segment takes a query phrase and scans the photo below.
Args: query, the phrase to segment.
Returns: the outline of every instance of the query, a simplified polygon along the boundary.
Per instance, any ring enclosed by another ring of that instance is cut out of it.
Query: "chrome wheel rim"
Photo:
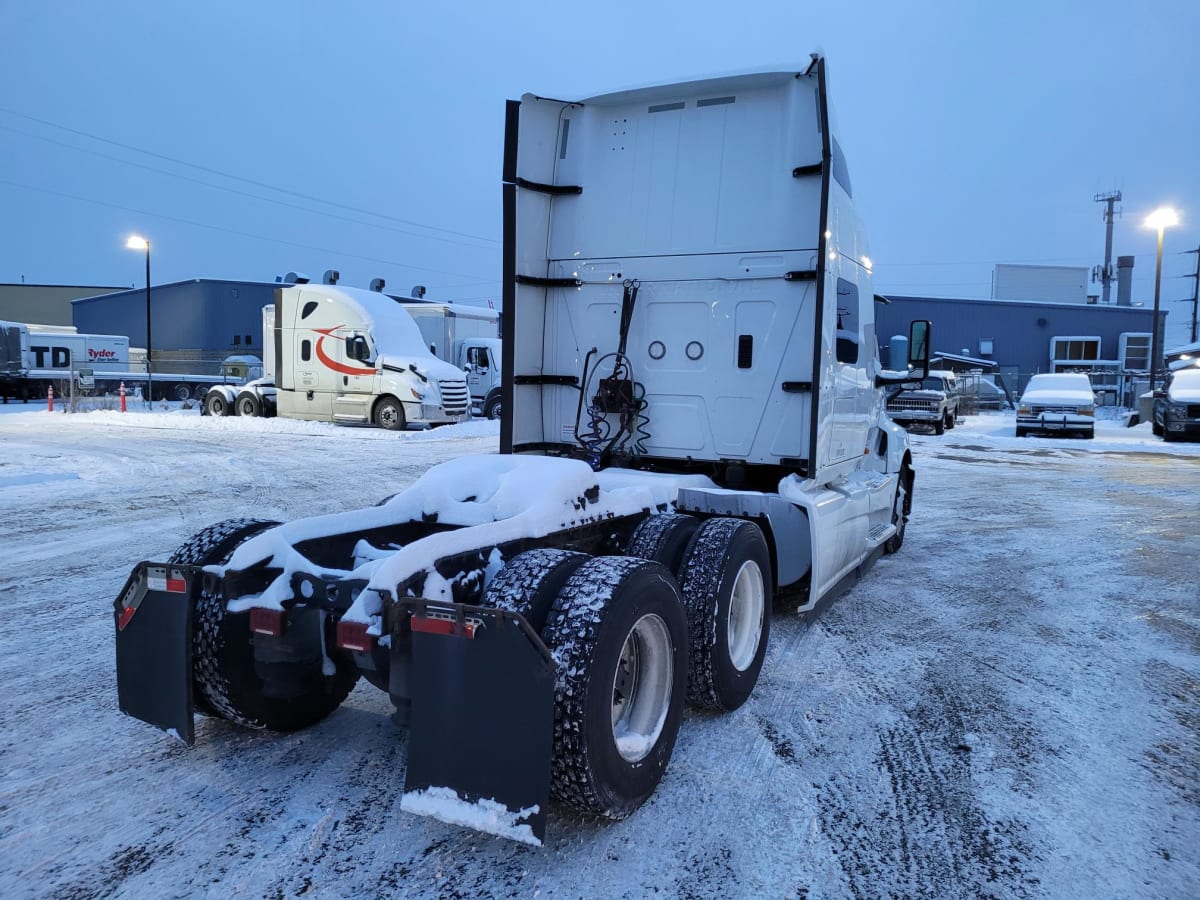
[[[674,678],[674,662],[670,634],[664,620],[655,613],[640,617],[626,637],[613,678],[611,720],[613,737],[618,752],[626,762],[638,763],[651,752],[663,730],[670,703]]]
[[[748,559],[739,569],[735,579],[731,596],[727,625],[727,636],[730,660],[735,669],[740,672],[745,671],[751,666],[757,654],[762,633],[765,609],[765,588],[762,573],[757,563]]]

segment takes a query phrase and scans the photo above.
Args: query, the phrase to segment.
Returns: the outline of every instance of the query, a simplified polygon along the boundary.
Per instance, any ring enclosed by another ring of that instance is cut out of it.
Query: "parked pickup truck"
[[[887,411],[892,420],[907,428],[917,424],[931,427],[935,434],[943,434],[945,430],[954,428],[959,416],[959,394],[955,373],[951,371],[930,370],[919,388],[902,390],[890,397],[887,403]]]
[[[1154,434],[1162,436],[1165,441],[1174,441],[1186,435],[1200,437],[1200,367],[1192,367],[1170,373],[1160,389],[1154,392],[1153,420],[1152,429]]]
[[[1018,406],[1015,435],[1019,437],[1038,432],[1059,433],[1072,433],[1085,438],[1094,438],[1095,397],[1088,375],[1080,373],[1050,373],[1034,375],[1027,384]]]

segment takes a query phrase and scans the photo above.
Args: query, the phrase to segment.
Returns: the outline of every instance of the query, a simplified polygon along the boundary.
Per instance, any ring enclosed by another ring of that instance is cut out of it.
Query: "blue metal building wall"
[[[152,344],[154,352],[197,351],[216,357],[237,354],[262,355],[262,307],[274,302],[275,283],[196,279],[151,287]],[[130,338],[131,346],[144,347],[146,338],[145,289],[139,288],[72,301],[73,324],[80,332],[124,335]],[[252,340],[247,348],[247,335]]]
[[[980,339],[993,340],[993,351],[989,358],[1006,367],[1012,366],[1022,373],[1047,372],[1050,367],[1050,339],[1056,336],[1097,336],[1101,338],[1101,359],[1118,359],[1120,333],[1151,333],[1154,310],[1148,308],[1082,304],[1058,304],[1018,301],[888,296],[892,303],[876,305],[876,328],[885,365],[888,341],[894,335],[908,335],[909,321],[926,318],[932,323],[932,351],[980,357]],[[1165,312],[1160,312],[1160,329],[1165,318]]]

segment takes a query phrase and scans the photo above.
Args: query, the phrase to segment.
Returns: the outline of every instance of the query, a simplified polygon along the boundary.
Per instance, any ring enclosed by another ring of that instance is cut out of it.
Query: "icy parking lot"
[[[390,722],[388,697],[363,682],[333,717],[303,733],[276,737],[201,718],[192,750],[116,710],[111,604],[135,561],[165,558],[188,534],[235,515],[286,519],[371,505],[445,458],[496,451],[497,425],[486,422],[406,434],[281,420],[207,419],[189,411],[63,414],[0,406],[0,572],[5,622],[0,643],[0,897],[320,896],[1047,897],[1196,897],[1200,888],[1200,444],[1163,444],[1148,428],[1101,420],[1094,441],[1013,437],[1013,414],[975,415],[941,437],[915,435],[916,504],[903,549],[814,618],[777,618],[762,679],[751,701],[731,715],[687,714],[668,774],[648,804],[623,823],[589,821],[552,809],[545,848],[535,849],[400,812],[407,738]]]

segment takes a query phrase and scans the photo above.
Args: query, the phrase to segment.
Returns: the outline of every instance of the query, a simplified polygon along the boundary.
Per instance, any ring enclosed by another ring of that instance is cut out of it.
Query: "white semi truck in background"
[[[245,384],[218,384],[208,391],[201,411],[207,415],[281,416],[310,420],[377,425],[394,431],[422,424],[433,426],[461,422],[470,417],[468,389],[464,372],[430,353],[423,336],[408,313],[391,298],[379,292],[327,284],[305,284],[276,288],[274,304],[263,307],[264,377]]]
[[[0,396],[5,403],[10,399],[46,399],[49,388],[53,388],[58,397],[68,397],[74,390],[89,395],[116,394],[123,382],[130,396],[140,392],[144,396],[148,384],[152,385],[154,399],[185,400],[201,394],[221,379],[212,375],[180,374],[154,370],[148,377],[142,349],[142,363],[131,362],[130,338],[120,335],[78,333],[73,326],[52,326],[0,321]]]
[[[493,310],[463,305],[403,302],[403,306],[416,322],[432,353],[463,370],[466,374],[473,412],[491,419],[499,418],[502,407],[501,377],[502,365],[502,349],[499,337],[499,314]]]
[[[164,561],[138,564],[114,604],[120,709],[193,743],[196,710],[254,728],[287,731],[312,725],[339,707],[360,676],[386,692],[409,729],[402,808],[534,843],[542,841],[550,797],[592,816],[628,817],[656,790],[670,759],[685,704],[715,711],[737,709],[753,692],[768,648],[773,600],[786,609],[811,610],[862,575],[877,555],[900,549],[913,496],[913,466],[906,433],[885,414],[885,390],[922,381],[929,364],[929,323],[912,322],[907,360],[879,366],[870,261],[828,105],[824,59],[805,67],[644,88],[569,102],[529,94],[507,106],[503,175],[504,397],[499,454],[452,459],[377,506],[285,523],[238,519],[203,529]]]

